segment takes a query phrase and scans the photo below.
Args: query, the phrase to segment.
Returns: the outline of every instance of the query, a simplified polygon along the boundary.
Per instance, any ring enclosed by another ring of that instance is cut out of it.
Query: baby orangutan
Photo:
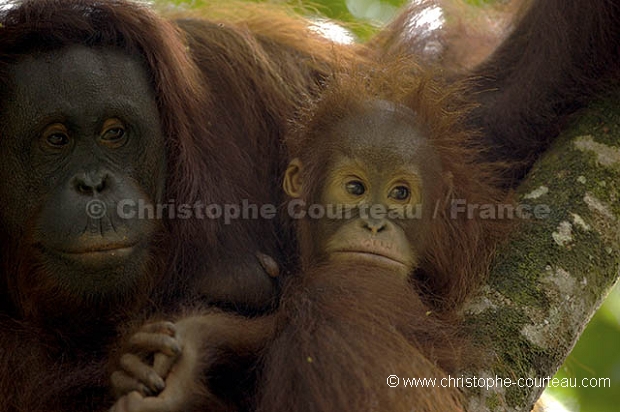
[[[408,412],[412,410],[430,412],[463,410],[460,392],[455,388],[443,388],[448,376],[475,358],[474,348],[464,338],[455,313],[463,301],[479,284],[496,241],[506,229],[501,222],[469,218],[449,213],[454,198],[485,204],[502,199],[490,184],[493,167],[471,164],[473,144],[457,124],[461,113],[450,111],[453,96],[422,76],[406,77],[407,70],[397,69],[337,76],[329,89],[304,115],[286,141],[291,159],[284,175],[283,188],[291,201],[283,208],[284,222],[298,242],[300,261],[297,274],[284,277],[280,306],[273,315],[251,319],[215,312],[209,316],[185,317],[175,324],[136,334],[127,360],[112,379],[120,398],[113,411],[185,411],[208,407],[212,410],[250,410],[262,412],[331,412],[336,410]],[[226,363],[250,365],[259,365],[254,385],[241,394],[245,402],[235,404],[203,377],[215,377]],[[435,379],[435,387],[417,387],[410,379]],[[398,88],[388,86],[396,75],[401,76]],[[268,258],[262,257],[263,264],[274,269]]]
[[[291,215],[305,217],[294,222],[300,243],[302,275],[289,278],[283,290],[276,339],[265,349],[263,374],[259,384],[259,412],[310,411],[457,411],[462,410],[457,389],[404,387],[399,379],[424,378],[439,380],[448,376],[439,366],[453,371],[460,361],[462,341],[455,337],[455,327],[430,313],[410,278],[426,254],[434,212],[445,200],[441,195],[451,183],[449,175],[444,174],[439,156],[417,124],[416,115],[407,107],[379,100],[348,102],[348,113],[325,124],[318,117],[299,138],[298,143],[310,145],[296,152],[285,173],[284,190],[303,210],[288,210]]]
[[[447,183],[442,173],[440,159],[419,128],[415,126],[415,116],[408,108],[383,101],[369,101],[356,110],[354,116],[345,117],[328,128],[315,132],[326,136],[313,136],[311,146],[289,163],[284,180],[284,190],[290,198],[302,200],[301,204],[308,206],[315,212],[297,211],[297,215],[308,214],[307,219],[314,220],[301,223],[305,228],[298,228],[303,259],[310,259],[302,265],[309,268],[319,261],[355,262],[363,266],[367,264],[387,268],[405,280],[416,268],[424,252],[435,200],[439,200],[442,189]],[[324,212],[324,217],[311,216]]]

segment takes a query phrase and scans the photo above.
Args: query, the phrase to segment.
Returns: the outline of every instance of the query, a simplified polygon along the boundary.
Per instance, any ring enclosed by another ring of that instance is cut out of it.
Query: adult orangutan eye
[[[70,143],[70,137],[68,136],[68,132],[64,125],[60,124],[54,124],[47,127],[44,131],[42,136],[47,146],[56,149],[64,147]]]
[[[126,133],[125,128],[121,121],[117,119],[108,119],[104,124],[103,131],[101,135],[101,141],[106,144],[113,147],[118,147],[124,144],[126,137]]]
[[[66,134],[60,133],[55,133],[50,135],[46,138],[47,142],[50,146],[57,147],[61,147],[66,145],[69,144],[69,138]]]
[[[351,181],[346,184],[346,188],[347,192],[355,196],[360,196],[364,194],[366,190],[366,189],[363,183],[359,181],[355,180]]]
[[[116,127],[118,128],[113,128],[108,130],[102,135],[101,139],[105,141],[111,142],[115,142],[122,139],[123,138],[125,134],[125,130],[120,127]]]
[[[405,186],[398,186],[394,188],[393,188],[389,195],[389,197],[399,201],[405,201],[409,199],[411,195],[409,188]]]

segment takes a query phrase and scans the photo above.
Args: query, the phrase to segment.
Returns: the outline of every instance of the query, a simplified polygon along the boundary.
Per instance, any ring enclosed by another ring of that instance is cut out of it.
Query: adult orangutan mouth
[[[48,250],[52,253],[64,259],[68,259],[77,261],[81,261],[85,263],[90,262],[97,264],[107,261],[123,260],[129,258],[138,248],[138,243],[127,244],[112,243],[108,244],[94,245],[90,247],[86,247],[79,249],[62,250],[56,249]]]
[[[131,253],[134,249],[134,245],[128,246],[114,246],[105,246],[101,248],[80,250],[81,251],[60,251],[60,253],[68,255],[91,255],[110,254],[110,255]]]
[[[331,252],[331,256],[343,258],[349,260],[366,260],[378,263],[385,265],[386,264],[392,266],[397,266],[406,268],[408,266],[401,261],[376,251],[356,250],[340,250]]]

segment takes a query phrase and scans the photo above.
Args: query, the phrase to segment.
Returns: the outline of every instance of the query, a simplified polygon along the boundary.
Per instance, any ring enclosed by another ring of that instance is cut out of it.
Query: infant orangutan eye
[[[359,181],[351,181],[346,184],[346,188],[347,192],[355,196],[360,196],[364,194],[366,190],[366,189],[363,183]]]

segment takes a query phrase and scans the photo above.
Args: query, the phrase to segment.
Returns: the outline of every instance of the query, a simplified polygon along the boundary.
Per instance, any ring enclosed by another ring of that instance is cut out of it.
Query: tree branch
[[[482,370],[472,372],[477,378],[510,378],[514,383],[520,378],[546,378],[555,374],[587,324],[618,278],[620,265],[620,133],[620,94],[616,88],[616,94],[593,104],[570,126],[536,165],[518,192],[521,205],[547,205],[549,213],[545,219],[524,220],[510,242],[498,251],[488,284],[479,296],[466,307],[466,318],[490,352],[491,364]],[[522,388],[514,385],[509,387],[485,389],[475,388],[468,390],[469,411],[529,411],[545,387]]]

